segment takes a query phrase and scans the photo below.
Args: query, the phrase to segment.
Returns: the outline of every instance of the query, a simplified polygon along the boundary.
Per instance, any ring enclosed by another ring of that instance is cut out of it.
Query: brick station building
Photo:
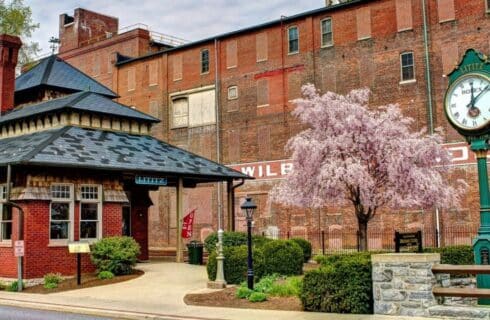
[[[132,106],[163,120],[151,130],[154,136],[193,152],[240,170],[255,177],[236,190],[235,207],[245,194],[252,195],[259,206],[255,220],[255,232],[306,237],[317,245],[321,232],[339,233],[326,246],[331,248],[342,246],[343,232],[351,232],[356,224],[352,208],[331,207],[320,210],[308,210],[281,207],[268,201],[269,190],[292,168],[283,147],[288,139],[303,129],[290,114],[294,107],[292,100],[299,97],[301,84],[313,83],[322,91],[345,93],[355,88],[368,87],[372,90],[371,105],[399,103],[405,115],[415,118],[414,130],[443,128],[447,146],[455,157],[450,179],[464,178],[471,186],[460,210],[385,210],[372,221],[369,227],[370,232],[386,232],[387,237],[375,236],[370,242],[370,247],[379,248],[386,243],[392,244],[393,230],[421,230],[433,240],[436,224],[441,227],[442,244],[469,243],[479,222],[477,175],[474,157],[459,135],[450,127],[443,114],[443,99],[448,81],[446,76],[470,47],[489,55],[490,4],[488,0],[369,0],[339,1],[327,0],[326,4],[320,2],[317,9],[193,42],[177,45],[164,37],[156,38],[148,30],[137,28],[131,31],[117,31],[117,19],[78,8],[73,16],[60,15],[60,57],[117,92],[119,102]],[[215,185],[203,185],[185,193],[185,211],[197,208],[195,239],[201,240],[217,227],[216,214],[228,206],[224,186],[220,192]],[[152,195],[154,205],[150,209],[150,247],[167,248],[175,246],[177,224],[171,213],[175,205],[172,190],[162,189]],[[244,230],[244,218],[239,216],[234,219],[237,229]]]
[[[140,260],[148,260],[148,209],[152,204],[148,193],[162,185],[177,190],[176,220],[182,220],[182,196],[184,189],[201,184],[247,178],[244,174],[156,139],[150,136],[151,126],[160,120],[112,100],[118,96],[109,89],[55,56],[41,60],[36,66],[16,79],[14,92],[14,75],[20,41],[16,36],[0,35],[0,211],[0,277],[17,277],[17,259],[14,253],[14,241],[20,239],[25,241],[24,278],[38,278],[49,272],[72,274],[76,271],[75,255],[68,253],[68,243],[75,241],[93,242],[104,237],[120,235],[131,235],[141,246]],[[85,271],[94,269],[86,254],[82,263]],[[12,208],[7,202],[14,202],[18,207]]]

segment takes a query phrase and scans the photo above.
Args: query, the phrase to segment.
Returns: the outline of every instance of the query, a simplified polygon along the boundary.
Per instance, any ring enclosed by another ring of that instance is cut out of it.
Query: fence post
[[[356,231],[357,241],[357,250],[359,253],[360,249],[360,231],[358,230]]]
[[[290,231],[287,231],[287,238],[289,241],[290,237]]]
[[[321,242],[322,250],[322,254],[325,255],[325,232],[323,229],[321,232]]]

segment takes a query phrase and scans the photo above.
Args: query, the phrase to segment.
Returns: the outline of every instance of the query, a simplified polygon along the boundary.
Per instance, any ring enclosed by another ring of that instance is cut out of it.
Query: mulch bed
[[[230,287],[216,292],[200,294],[189,294],[184,297],[184,302],[189,305],[220,307],[222,307],[256,309],[284,310],[289,311],[301,311],[302,309],[301,303],[298,297],[268,297],[268,300],[261,302],[251,302],[246,299],[240,299],[236,297],[236,287]]]
[[[97,278],[97,273],[90,273],[82,274],[81,281],[81,285],[77,285],[77,277],[66,279],[57,285],[59,287],[52,289],[48,289],[44,288],[42,284],[30,287],[24,289],[23,292],[30,293],[37,293],[46,294],[65,291],[92,287],[105,285],[117,283],[134,279],[139,277],[145,273],[139,270],[134,270],[132,274],[126,275],[117,276],[111,279],[105,279],[101,280]]]

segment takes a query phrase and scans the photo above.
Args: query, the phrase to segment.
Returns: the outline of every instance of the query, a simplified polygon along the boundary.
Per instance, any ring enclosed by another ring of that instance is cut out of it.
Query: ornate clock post
[[[486,56],[472,49],[469,49],[456,69],[449,74],[449,87],[446,93],[445,102],[445,112],[450,123],[470,144],[471,150],[475,152],[477,160],[480,198],[480,227],[477,235],[473,242],[473,247],[476,264],[490,264],[490,195],[488,179],[487,154],[490,147],[489,143],[490,135],[490,63]],[[477,275],[477,288],[490,288],[490,275]],[[479,304],[490,304],[490,299],[479,299]]]

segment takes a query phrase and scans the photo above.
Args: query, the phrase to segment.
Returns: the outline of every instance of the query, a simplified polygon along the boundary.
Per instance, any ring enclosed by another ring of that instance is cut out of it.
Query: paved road
[[[110,320],[110,318],[105,318],[89,316],[82,315],[70,313],[55,312],[49,311],[44,311],[24,308],[20,308],[8,307],[0,306],[0,319],[5,320],[70,320]]]

